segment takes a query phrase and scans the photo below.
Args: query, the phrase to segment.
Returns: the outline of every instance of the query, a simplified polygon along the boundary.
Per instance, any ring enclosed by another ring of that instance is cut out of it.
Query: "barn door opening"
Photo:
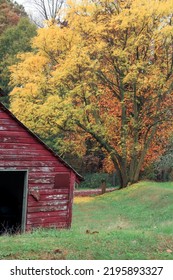
[[[26,218],[26,210],[27,188],[27,171],[10,171],[6,170],[8,171],[0,171],[0,234],[2,234],[6,232],[9,233],[23,232],[25,230]]]

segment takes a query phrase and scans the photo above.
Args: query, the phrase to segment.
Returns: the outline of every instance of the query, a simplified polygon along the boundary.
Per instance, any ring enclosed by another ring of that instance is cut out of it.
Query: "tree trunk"
[[[116,167],[117,173],[117,175],[119,180],[120,188],[124,188],[127,187],[129,181],[128,176],[128,174],[126,166],[121,166],[121,168],[117,169]]]
[[[129,180],[128,179],[127,170],[121,170],[121,183],[120,187],[123,188],[127,187],[128,185]]]
[[[101,192],[103,195],[106,191],[106,180],[102,180],[100,188],[101,188]]]
[[[120,188],[123,188],[127,186],[128,184],[128,172],[127,168],[126,163],[119,155],[118,160],[117,157],[113,155],[113,152],[111,155],[111,158],[114,164],[117,174],[117,176],[119,180]]]

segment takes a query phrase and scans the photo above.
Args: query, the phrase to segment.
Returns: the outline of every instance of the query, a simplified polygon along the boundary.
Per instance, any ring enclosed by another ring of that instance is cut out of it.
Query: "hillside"
[[[74,202],[73,217],[73,224],[71,230],[62,230],[58,231],[54,229],[50,230],[41,229],[34,232],[21,235],[11,236],[0,236],[0,259],[173,259],[173,183],[140,182],[128,188],[94,197],[76,197]]]

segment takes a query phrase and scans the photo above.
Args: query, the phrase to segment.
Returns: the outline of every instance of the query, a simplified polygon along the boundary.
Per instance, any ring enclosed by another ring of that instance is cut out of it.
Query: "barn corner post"
[[[21,233],[26,233],[24,232],[28,229],[26,228],[27,222],[27,211],[28,195],[28,170],[26,170],[25,173],[24,178],[24,182],[23,197],[22,213],[21,228]]]
[[[68,226],[67,226],[70,230],[72,223],[72,214],[73,204],[74,192],[74,188],[76,180],[76,176],[73,171],[71,171],[70,182],[69,197],[69,204],[68,209],[69,213],[68,222]]]

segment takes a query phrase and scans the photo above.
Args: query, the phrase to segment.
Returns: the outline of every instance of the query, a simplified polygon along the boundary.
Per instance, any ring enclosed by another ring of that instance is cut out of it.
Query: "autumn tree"
[[[0,37],[0,87],[4,90],[6,94],[8,94],[12,88],[9,85],[9,79],[10,74],[9,69],[8,67],[18,61],[16,55],[21,52],[28,52],[32,50],[31,45],[31,38],[35,36],[36,34],[36,26],[32,23],[30,21],[27,17],[22,17],[16,25],[7,28]]]
[[[17,24],[20,19],[20,17],[26,16],[26,13],[23,6],[18,4],[17,2],[14,2],[10,0],[0,0],[0,35],[2,34],[4,30],[11,26],[13,26]]]
[[[82,155],[85,151],[85,143],[87,139],[94,139],[105,154],[105,165],[108,170],[115,169],[119,178],[121,187],[125,187],[130,183],[138,181],[140,172],[144,165],[148,164],[157,158],[163,152],[172,128],[173,105],[173,75],[173,1],[165,0],[143,0],[113,1],[109,0],[93,1],[86,0],[79,2],[70,2],[65,15],[67,26],[48,26],[39,30],[33,42],[36,52],[20,55],[21,62],[11,68],[11,82],[15,87],[11,94],[11,108],[18,117],[33,129],[42,135],[51,134],[58,135],[61,130],[65,139],[59,143],[65,151],[69,147]]]

